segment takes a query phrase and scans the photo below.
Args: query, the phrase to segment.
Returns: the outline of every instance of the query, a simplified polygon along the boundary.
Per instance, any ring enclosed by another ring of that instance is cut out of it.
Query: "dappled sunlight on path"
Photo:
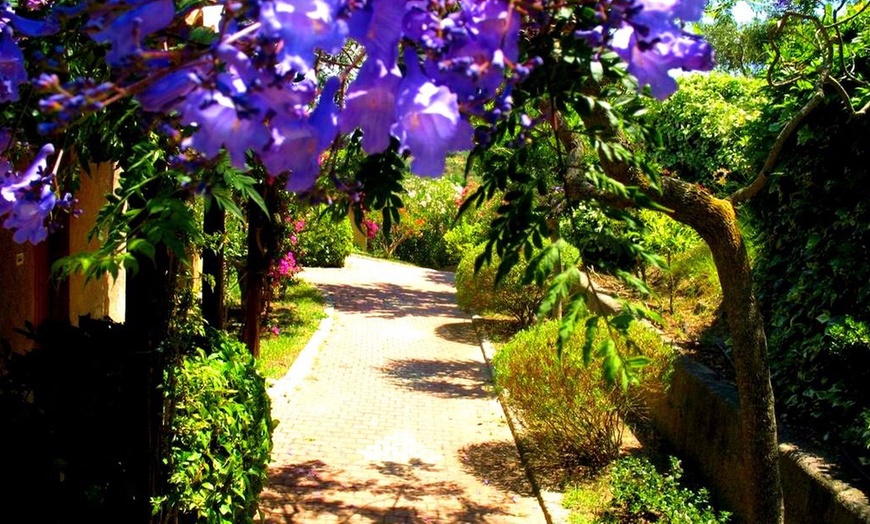
[[[302,276],[331,295],[335,306],[334,323],[310,371],[295,387],[272,387],[273,416],[277,421],[269,482],[261,498],[261,510],[267,523],[541,523],[546,522],[519,461],[517,450],[499,404],[492,391],[491,378],[468,318],[456,309],[451,274],[352,256],[346,269],[306,269]]]

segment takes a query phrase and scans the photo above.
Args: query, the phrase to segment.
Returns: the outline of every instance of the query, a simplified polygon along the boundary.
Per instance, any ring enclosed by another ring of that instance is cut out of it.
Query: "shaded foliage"
[[[5,428],[0,434],[0,445],[4,451],[0,457],[0,519],[4,522],[25,522],[34,519],[49,524],[76,521],[99,523],[117,522],[119,514],[132,522],[145,522],[148,516],[148,473],[149,367],[153,362],[154,354],[142,352],[123,325],[83,319],[80,328],[46,323],[30,333],[35,349],[24,355],[13,353],[6,348],[0,351],[0,417]]]
[[[800,141],[790,152],[783,171],[776,175],[768,193],[759,196],[753,206],[757,223],[758,260],[756,266],[759,297],[768,319],[773,375],[780,403],[792,422],[815,425],[836,442],[870,405],[870,338],[865,335],[870,316],[870,207],[864,195],[870,176],[864,157],[870,152],[865,139],[870,130],[867,120],[851,120],[834,101],[815,113]]]

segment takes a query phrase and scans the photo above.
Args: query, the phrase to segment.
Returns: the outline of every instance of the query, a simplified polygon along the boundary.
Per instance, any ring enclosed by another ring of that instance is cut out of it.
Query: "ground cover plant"
[[[668,457],[669,466],[662,472],[644,456],[629,455],[615,461],[607,471],[595,478],[569,490],[563,502],[565,507],[572,510],[568,522],[572,524],[611,524],[631,522],[659,522],[673,524],[714,524],[730,522],[731,513],[718,511],[711,506],[706,488],[692,488],[684,485],[683,472],[679,460],[674,457]]]

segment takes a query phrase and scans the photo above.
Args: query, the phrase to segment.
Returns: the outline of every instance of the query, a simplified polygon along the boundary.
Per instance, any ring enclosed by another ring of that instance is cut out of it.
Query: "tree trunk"
[[[242,299],[244,314],[244,325],[242,335],[242,341],[246,344],[255,358],[259,356],[259,343],[264,302],[264,289],[266,277],[275,247],[275,233],[270,214],[266,214],[254,201],[248,200],[248,218],[247,253],[245,272],[245,282]],[[260,188],[263,199],[270,212],[275,209],[278,195],[276,185],[264,185]]]
[[[224,271],[224,256],[220,250],[204,249],[203,255],[202,312],[204,320],[215,329],[224,329],[226,324],[226,311],[224,301],[225,286]],[[205,212],[203,228],[206,235],[217,234],[223,235],[225,231],[225,211],[212,201]]]
[[[143,498],[141,510],[144,522],[150,512],[149,498],[163,493],[166,474],[163,458],[166,451],[165,443],[167,425],[164,419],[163,377],[165,367],[173,361],[174,354],[156,350],[168,335],[178,272],[178,261],[163,244],[156,244],[154,261],[141,254],[136,255],[140,271],[128,274],[125,291],[126,327],[129,331],[131,340],[139,344],[132,350],[139,364],[134,367],[145,375],[142,383],[147,384],[141,394],[141,403],[129,408],[141,411],[147,419],[147,430],[140,441],[129,443],[142,451],[148,456],[147,478],[143,481],[147,486],[148,497]]]
[[[732,341],[732,352],[739,396],[739,416],[742,441],[742,468],[746,480],[743,501],[747,522],[762,524],[779,524],[784,522],[783,497],[779,472],[777,428],[774,411],[774,398],[767,361],[767,346],[762,318],[752,287],[752,275],[749,260],[733,207],[728,201],[715,198],[692,185],[673,179],[667,179],[660,202],[674,210],[672,216],[677,220],[695,229],[710,247],[716,267],[723,294],[723,304]]]
[[[263,301],[263,290],[265,271],[266,253],[261,241],[263,232],[267,219],[257,205],[249,201],[248,210],[247,259],[246,257],[244,294],[242,298],[244,317],[242,340],[248,347],[254,357],[259,357],[259,342],[261,327],[261,317]]]
[[[767,346],[762,319],[753,290],[751,269],[747,253],[732,204],[727,200],[717,198],[699,186],[669,177],[662,177],[660,190],[653,187],[645,176],[624,162],[609,157],[599,150],[599,159],[604,170],[610,177],[628,186],[637,186],[656,202],[669,209],[671,217],[697,231],[711,249],[723,292],[723,302],[731,335],[740,406],[739,415],[743,443],[741,464],[745,486],[743,505],[746,521],[755,524],[780,524],[784,522],[783,498],[778,463],[778,443],[773,394],[767,362]],[[574,201],[591,198],[607,201],[609,197],[585,185],[581,175],[565,182],[566,198]],[[598,105],[592,112],[580,115],[587,129],[602,130],[604,135],[616,136],[616,132],[603,109]],[[561,143],[568,145],[575,141],[566,136],[571,133],[560,121],[558,115],[553,115],[553,125]],[[599,86],[592,84],[583,87],[587,95],[597,96]]]

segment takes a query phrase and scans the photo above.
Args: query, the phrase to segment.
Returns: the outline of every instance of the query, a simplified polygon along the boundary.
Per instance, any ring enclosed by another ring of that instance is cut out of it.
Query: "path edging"
[[[334,318],[334,303],[331,296],[325,296],[324,318],[320,322],[317,329],[308,341],[285,374],[268,388],[269,393],[274,393],[292,390],[300,384],[311,371],[316,357],[321,347],[331,332]]]
[[[497,394],[498,400],[506,419],[511,432],[527,477],[544,515],[547,524],[561,524],[567,520],[562,516],[568,512],[561,509],[561,493],[543,490],[540,485],[529,462],[527,451],[523,445],[517,427],[518,423],[509,409],[502,395]],[[480,326],[481,317],[474,314],[471,318],[484,359],[490,371],[490,375],[494,378],[494,369],[492,363],[492,358],[495,353],[495,349]]]

